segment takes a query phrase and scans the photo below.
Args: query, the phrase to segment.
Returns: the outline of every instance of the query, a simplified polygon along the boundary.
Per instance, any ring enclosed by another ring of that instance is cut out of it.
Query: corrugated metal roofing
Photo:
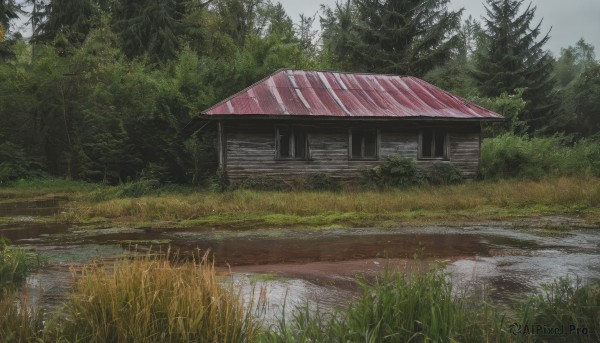
[[[327,117],[355,117],[440,118],[494,120],[503,119],[502,116],[443,90],[415,77],[406,77],[391,75],[295,70],[281,70],[215,105],[202,113],[207,116],[234,115],[312,116]]]

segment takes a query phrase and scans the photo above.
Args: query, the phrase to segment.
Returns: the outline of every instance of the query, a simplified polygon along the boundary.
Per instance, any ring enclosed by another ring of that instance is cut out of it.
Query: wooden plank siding
[[[338,179],[350,179],[359,177],[362,169],[373,167],[389,156],[396,155],[418,159],[419,129],[427,127],[443,128],[448,133],[447,160],[417,160],[418,169],[426,170],[436,163],[452,163],[467,177],[475,177],[479,167],[480,143],[480,127],[478,123],[452,123],[410,122],[404,121],[388,122],[316,121],[284,122],[271,120],[235,121],[222,121],[220,134],[223,144],[223,150],[220,154],[224,160],[223,164],[231,181],[237,181],[250,177],[270,177],[288,180],[296,179],[314,173],[326,173]],[[304,129],[308,135],[309,146],[308,159],[286,160],[277,160],[276,155],[276,128],[280,125],[291,125]],[[348,155],[349,142],[348,133],[351,128],[363,129],[368,128],[379,130],[379,159],[363,160],[351,160]]]

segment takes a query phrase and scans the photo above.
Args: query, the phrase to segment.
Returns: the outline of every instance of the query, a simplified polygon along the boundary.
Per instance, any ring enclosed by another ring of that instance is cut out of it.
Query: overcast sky
[[[545,34],[552,26],[551,37],[546,46],[556,56],[560,53],[560,49],[574,44],[582,37],[589,43],[593,44],[596,48],[596,56],[600,58],[600,0],[531,0],[532,4],[537,7],[535,21],[536,25],[539,20],[543,19],[543,29]],[[284,7],[293,20],[297,22],[300,12],[312,17],[319,9],[321,4],[331,5],[335,4],[336,0],[273,0],[281,2]],[[450,8],[455,11],[464,7],[463,17],[465,18],[471,15],[478,20],[486,14],[482,0],[451,0]],[[318,23],[318,19],[314,22]]]

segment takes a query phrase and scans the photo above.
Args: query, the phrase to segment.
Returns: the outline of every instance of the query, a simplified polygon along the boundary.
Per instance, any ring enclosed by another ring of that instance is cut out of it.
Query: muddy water
[[[90,230],[81,229],[73,225],[40,224],[27,221],[31,216],[57,212],[61,208],[40,204],[21,207],[10,207],[10,215],[24,220],[15,224],[0,226],[0,235],[14,244],[38,251],[49,260],[49,267],[29,278],[26,290],[32,297],[43,298],[46,303],[57,304],[69,286],[70,269],[95,258],[110,258],[134,249],[138,251],[148,249],[155,251],[169,247],[183,255],[210,250],[221,271],[232,271],[234,280],[247,294],[266,300],[258,311],[267,316],[276,316],[286,302],[289,309],[308,300],[330,306],[346,304],[348,299],[357,294],[356,277],[376,277],[386,266],[403,271],[422,271],[433,261],[443,261],[455,284],[463,288],[473,285],[487,289],[488,293],[500,300],[520,297],[561,276],[581,277],[584,282],[600,277],[600,230],[578,229],[566,232],[532,228],[522,229],[511,228],[507,225],[483,225],[454,228],[441,227],[380,229],[283,229],[232,231],[201,228],[156,230],[111,228]],[[8,216],[1,211],[0,216]]]

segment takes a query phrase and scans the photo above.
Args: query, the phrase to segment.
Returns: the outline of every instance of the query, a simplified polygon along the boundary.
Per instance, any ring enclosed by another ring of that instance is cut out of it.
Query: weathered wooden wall
[[[388,156],[397,155],[418,159],[418,131],[425,127],[436,127],[445,129],[449,133],[448,160],[417,160],[417,166],[424,171],[435,163],[452,163],[467,177],[474,177],[479,167],[480,145],[480,127],[478,123],[441,122],[351,122],[347,121],[279,122],[268,120],[243,121],[239,120],[222,121],[222,156],[229,178],[234,181],[252,177],[271,177],[289,180],[313,173],[327,173],[336,178],[347,179],[358,177],[361,169],[375,166]],[[275,128],[279,123],[304,127],[309,135],[309,160],[276,160]],[[380,133],[379,160],[349,160],[348,155],[348,128],[377,128]]]

